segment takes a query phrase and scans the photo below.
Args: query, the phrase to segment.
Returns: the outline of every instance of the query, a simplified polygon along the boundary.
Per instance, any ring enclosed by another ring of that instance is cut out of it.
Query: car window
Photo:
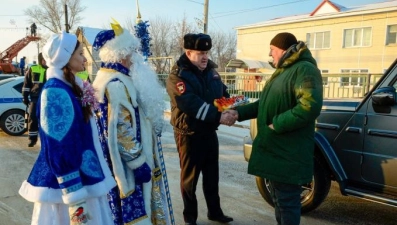
[[[22,91],[23,83],[20,83],[12,87],[14,88],[14,89],[20,93],[22,93]]]
[[[10,78],[16,77],[16,75],[0,75],[0,80],[2,80]]]
[[[16,78],[6,78],[8,79],[0,80],[0,85],[3,85],[14,80]]]

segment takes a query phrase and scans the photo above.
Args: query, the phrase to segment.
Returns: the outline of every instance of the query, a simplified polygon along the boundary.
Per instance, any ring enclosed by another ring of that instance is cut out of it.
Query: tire
[[[326,166],[324,161],[317,156],[314,156],[314,168],[313,179],[311,183],[302,186],[301,202],[302,206],[301,211],[302,214],[309,212],[317,208],[324,200],[328,194],[330,189],[331,181],[329,172]],[[259,191],[262,196],[267,203],[273,207],[274,205],[272,198],[270,194],[269,185],[269,180],[260,177],[256,177],[256,183]]]
[[[3,131],[9,135],[14,136],[19,136],[25,133],[26,131],[25,124],[24,111],[20,110],[9,110],[2,115],[0,121],[0,127]]]

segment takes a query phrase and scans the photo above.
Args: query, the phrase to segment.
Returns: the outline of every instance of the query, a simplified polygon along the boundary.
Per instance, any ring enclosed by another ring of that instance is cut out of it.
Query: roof
[[[311,16],[318,14],[330,12],[340,12],[344,7],[340,5],[336,4],[331,1],[327,0],[323,0],[323,2],[318,6],[317,7],[310,15]]]
[[[100,31],[104,30],[104,29],[88,27],[84,27],[82,26],[77,28],[76,35],[78,36],[82,31],[83,36],[84,36],[88,43],[86,44],[92,45],[94,42],[96,36]]]
[[[226,66],[227,67],[232,68],[236,68],[253,69],[265,68],[268,69],[273,69],[268,62],[260,61],[256,60],[242,59],[234,59],[230,60]]]
[[[277,18],[253,24],[246,25],[235,27],[236,30],[252,28],[258,27],[262,27],[271,26],[279,24],[286,24],[290,23],[307,21],[324,19],[345,17],[348,16],[369,14],[377,12],[386,12],[393,11],[397,10],[397,1],[395,0],[358,6],[345,7],[328,0],[324,0],[319,6],[315,8],[312,12],[305,14]],[[333,7],[335,11],[329,10],[321,10],[322,7]]]

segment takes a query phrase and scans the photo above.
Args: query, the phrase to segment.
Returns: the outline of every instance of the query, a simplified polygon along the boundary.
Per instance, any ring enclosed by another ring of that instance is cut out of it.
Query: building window
[[[330,48],[330,31],[326,31],[328,32],[323,32],[307,33],[307,45],[309,48],[310,49],[325,49]]]
[[[387,38],[386,43],[387,45],[392,44],[396,44],[397,42],[397,25],[389,25],[387,28]]]
[[[328,84],[328,78],[330,77],[326,76],[325,77],[323,76],[322,77],[322,82],[323,86],[327,86]],[[322,76],[324,74],[328,74],[329,72],[329,70],[323,69],[325,70],[321,70],[321,71]]]
[[[369,70],[367,69],[342,69],[341,71],[342,75],[340,81],[340,85],[343,86],[363,86],[365,82],[366,78],[366,77],[359,76],[364,74],[366,74],[365,75],[369,73]]]
[[[371,42],[372,30],[372,28],[368,27],[364,28],[346,29],[344,31],[344,46],[345,48],[352,47],[361,47],[370,46]]]

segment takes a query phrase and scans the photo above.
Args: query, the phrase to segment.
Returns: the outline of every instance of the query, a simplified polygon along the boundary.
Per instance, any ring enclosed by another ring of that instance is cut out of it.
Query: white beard
[[[161,134],[164,123],[163,117],[165,108],[164,99],[164,89],[159,83],[157,74],[152,70],[148,64],[140,54],[133,52],[131,59],[132,65],[131,65],[129,74],[137,91],[138,103],[143,109],[145,116],[149,118],[152,123],[154,129],[156,134]]]

